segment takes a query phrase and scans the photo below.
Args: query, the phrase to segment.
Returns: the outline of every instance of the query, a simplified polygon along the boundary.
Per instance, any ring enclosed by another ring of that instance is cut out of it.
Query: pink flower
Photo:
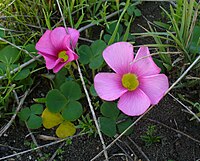
[[[73,51],[73,48],[75,48],[77,42],[79,37],[79,33],[77,30],[70,28],[68,28],[69,35],[66,31],[64,27],[58,27],[53,30],[47,30],[40,39],[36,45],[36,49],[38,50],[38,54],[39,54],[43,56],[46,62],[46,68],[49,69],[53,69],[53,72],[56,73],[68,63],[74,60],[78,59],[78,55]]]
[[[133,53],[133,47],[130,43],[124,42],[118,42],[108,47],[104,50],[103,55],[104,59],[109,66],[113,69],[115,73],[100,73],[95,76],[94,81],[94,86],[96,91],[100,98],[107,101],[111,101],[115,100],[119,98],[118,104],[118,108],[124,113],[131,116],[135,116],[143,114],[148,108],[152,104],[157,104],[161,99],[164,95],[169,86],[168,79],[165,74],[160,74],[160,69],[153,61],[151,56],[147,57],[150,53],[147,47],[143,46],[138,50],[135,59]]]

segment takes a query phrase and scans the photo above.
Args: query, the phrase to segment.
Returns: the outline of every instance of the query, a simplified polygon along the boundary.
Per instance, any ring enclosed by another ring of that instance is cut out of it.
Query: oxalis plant
[[[96,110],[100,110],[98,121],[98,125],[103,133],[110,137],[114,137],[119,133],[123,133],[125,129],[132,124],[132,116],[138,116],[143,114],[150,106],[158,103],[163,97],[169,86],[168,79],[165,74],[161,74],[161,70],[156,64],[152,58],[149,50],[147,46],[142,46],[137,50],[133,48],[134,37],[129,32],[132,20],[137,16],[141,15],[140,10],[134,5],[129,5],[129,1],[127,1],[118,21],[110,23],[106,22],[106,27],[105,34],[101,34],[101,39],[94,41],[89,45],[79,43],[80,33],[77,29],[79,25],[75,25],[75,29],[71,19],[69,27],[57,25],[51,28],[49,16],[45,14],[45,20],[49,29],[45,30],[43,35],[37,41],[36,45],[30,44],[23,46],[29,52],[35,52],[42,57],[47,69],[56,74],[51,78],[52,75],[42,75],[52,80],[52,89],[48,91],[47,95],[43,98],[39,98],[33,99],[36,103],[22,109],[18,115],[21,120],[26,122],[27,126],[32,129],[37,129],[43,126],[47,129],[55,129],[56,135],[60,138],[64,138],[74,135],[78,129],[82,129],[82,132],[95,131],[88,114],[87,104],[86,99],[91,98],[86,91],[89,88],[92,99],[91,101]],[[7,72],[9,77],[8,82],[14,81],[21,81],[25,79],[30,84],[34,84],[30,78],[31,70],[34,70],[37,64],[31,64],[28,68],[19,70],[15,75],[9,75],[10,71],[9,66],[2,68],[2,73]],[[10,69],[17,66],[14,64],[19,60],[19,50],[8,45],[2,52],[4,52],[1,61],[10,65]],[[131,21],[126,20],[123,25],[121,21],[123,16]],[[12,50],[15,56],[5,54]],[[128,134],[132,133],[133,128],[125,133]],[[86,114],[88,119],[82,119]],[[23,61],[28,61],[26,56]],[[80,73],[80,78],[76,75]],[[125,30],[124,25],[128,26]],[[80,62],[80,68],[77,62]],[[81,75],[82,71],[85,75]],[[80,85],[82,82],[83,86]]]
[[[20,111],[19,116],[21,120],[26,121],[28,126],[33,129],[43,126],[48,129],[56,127],[56,135],[61,138],[65,138],[69,136],[73,136],[76,132],[77,128],[82,128],[77,123],[84,112],[87,112],[86,106],[80,100],[84,98],[86,93],[84,94],[80,85],[80,79],[76,78],[72,71],[80,68],[73,62],[80,61],[84,71],[87,76],[83,76],[85,80],[83,80],[85,86],[90,88],[91,95],[95,97],[98,96],[102,99],[100,104],[96,104],[96,107],[100,109],[101,114],[99,120],[100,129],[106,136],[113,137],[118,133],[122,133],[125,129],[131,125],[133,119],[129,116],[138,116],[143,114],[150,106],[158,103],[162,99],[169,86],[168,79],[165,74],[160,74],[161,70],[155,63],[152,58],[149,50],[147,46],[141,46],[135,55],[133,45],[126,40],[134,40],[129,33],[130,23],[128,25],[125,35],[122,37],[122,26],[118,21],[113,29],[113,23],[110,27],[112,27],[106,31],[111,34],[113,30],[114,34],[110,35],[108,34],[104,36],[104,40],[97,40],[92,42],[90,46],[86,45],[81,45],[77,47],[78,40],[80,35],[79,31],[71,27],[59,26],[50,30],[46,30],[37,42],[35,47],[38,54],[42,56],[48,70],[52,70],[56,76],[53,82],[53,89],[48,92],[45,98],[41,99],[36,99],[36,102],[43,103],[43,106],[39,104],[35,104],[30,107],[25,108]],[[111,72],[101,72],[103,68],[110,68]],[[90,70],[92,71],[92,75],[88,74],[86,65],[88,65]],[[122,14],[123,15],[127,9],[129,4],[128,1]],[[131,128],[126,134],[130,134],[132,130]],[[132,10],[129,8],[128,13]]]
[[[99,121],[102,132],[111,137],[115,135],[118,129],[121,132],[131,124],[131,119],[123,116],[120,111],[124,114],[130,116],[137,116],[143,114],[151,104],[157,104],[164,95],[169,86],[167,77],[163,74],[160,74],[160,69],[154,62],[150,55],[149,49],[145,46],[141,46],[136,55],[134,56],[133,46],[127,42],[118,42],[106,47],[106,43],[101,40],[99,40],[92,43],[91,47],[86,46],[81,46],[79,49],[81,60],[85,64],[89,63],[89,67],[93,70],[98,69],[102,66],[104,60],[114,72],[108,73],[100,72],[94,76],[94,88],[98,96],[105,101],[113,101],[119,98],[118,104],[106,102],[104,102],[101,107],[101,112],[103,116],[99,118]],[[48,129],[53,127],[59,125],[56,131],[56,135],[61,138],[74,135],[76,131],[74,123],[83,113],[83,107],[78,101],[82,95],[81,89],[78,83],[75,82],[78,80],[67,80],[57,89],[53,89],[49,91],[44,102],[46,107],[42,113],[42,122],[44,127]],[[77,60],[80,57],[75,53],[76,45],[79,37],[79,33],[77,30],[70,28],[58,27],[52,30],[47,30],[37,43],[36,46],[38,53],[44,57],[46,68],[56,73],[73,61]],[[31,112],[28,122],[38,113]],[[123,118],[127,118],[123,121],[124,125],[117,122]],[[84,55],[87,55],[86,59],[84,59]],[[25,110],[25,108],[21,113],[21,115]]]

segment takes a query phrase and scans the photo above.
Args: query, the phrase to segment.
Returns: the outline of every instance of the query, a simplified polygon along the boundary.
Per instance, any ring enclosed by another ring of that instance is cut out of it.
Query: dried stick
[[[37,148],[39,146],[36,140],[34,135],[32,133],[30,129],[27,124],[27,122],[25,122],[26,126],[31,137],[33,141]],[[41,158],[43,156],[40,150],[41,149],[37,149],[39,150],[39,153],[38,153]]]
[[[29,92],[29,88],[25,93],[23,97],[20,101],[20,102],[14,114],[11,119],[7,124],[6,126],[5,124],[5,126],[1,128],[0,133],[0,138],[3,134],[3,132],[4,134],[11,125],[15,118],[17,114],[21,108]]]
[[[36,60],[37,60],[43,56],[39,55],[34,58],[21,65],[10,72],[10,74],[12,74],[20,70],[21,69],[22,69],[27,66],[34,62]],[[0,76],[0,80],[6,77],[6,74],[2,76]]]
[[[34,56],[26,50],[21,48],[21,47],[18,46],[8,41],[3,38],[0,37],[0,41],[1,41],[5,42],[18,49],[24,52],[30,56],[30,57],[35,58],[35,56]]]
[[[56,156],[58,152],[57,149],[52,156],[49,160],[49,161],[53,161]],[[58,147],[61,148],[67,143],[64,142]]]
[[[105,148],[107,149],[109,148],[120,138],[130,129],[145,116],[155,105],[151,105],[153,106],[150,106],[148,110],[140,116],[123,132],[113,141]],[[182,78],[186,76],[186,75],[192,68],[200,59],[200,54],[196,59],[185,71],[170,87],[165,93],[164,96],[171,90],[173,89],[175,85],[176,85],[180,82]],[[96,156],[91,159],[91,161],[93,161],[101,155],[104,151],[103,149],[102,151],[97,154]]]
[[[200,118],[192,111],[184,104],[178,99],[172,95],[173,94],[167,93],[180,104],[185,108],[187,109],[185,110],[188,110],[190,114],[192,114],[200,123]]]
[[[148,119],[148,120],[161,125],[165,127],[178,133],[184,136],[185,136],[190,139],[198,143],[199,144],[200,144],[200,140],[198,140],[187,134],[181,131],[168,126],[169,125],[167,125],[156,120],[150,119]]]
[[[66,139],[70,139],[68,138],[72,139],[79,136],[82,136],[88,133],[81,133],[83,134],[79,134],[69,137],[68,137],[64,139],[60,139],[54,142],[49,143],[41,146],[35,147],[37,148],[30,149],[17,153],[7,156],[0,158],[0,160],[4,160],[10,158],[15,157],[19,155],[26,154],[26,153],[34,151],[42,148],[54,145],[64,141],[66,141]]]
[[[142,150],[141,147],[139,147],[128,135],[127,137],[130,142],[134,144],[134,145],[142,155],[147,161],[151,161],[150,160],[147,156]]]
[[[129,161],[133,161],[132,157],[128,154],[124,148],[117,142],[115,144],[122,150],[126,157],[127,157],[131,160]]]

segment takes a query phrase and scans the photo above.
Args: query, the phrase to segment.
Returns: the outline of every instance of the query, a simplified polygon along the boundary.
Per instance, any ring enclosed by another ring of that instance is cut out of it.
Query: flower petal
[[[118,103],[118,107],[121,111],[127,115],[132,116],[137,116],[142,114],[149,108],[150,104],[150,100],[146,94],[143,91],[138,88],[138,89],[134,90],[136,91],[128,92],[126,93],[121,96]]]
[[[100,73],[96,75],[94,79],[94,86],[97,93],[99,97],[103,99],[104,100],[108,101],[112,101],[117,99],[128,90],[124,88],[121,83],[121,76],[115,73]]]
[[[56,58],[52,57],[46,56],[43,55],[44,58],[46,63],[46,68],[49,69],[53,69],[55,66]]]
[[[130,62],[133,61],[133,47],[130,43],[124,42],[117,42],[119,43],[115,43],[107,47],[103,52],[103,56],[107,64],[117,73],[121,75],[121,74],[128,73],[130,70]]]
[[[50,38],[53,45],[57,50],[57,51],[61,51],[63,50],[62,47],[65,36],[67,35],[66,31],[64,27],[58,27],[53,30],[52,31],[50,34]]]
[[[78,55],[74,52],[72,50],[68,49],[67,54],[69,57],[67,61],[66,62],[58,61],[60,62],[56,64],[53,70],[54,73],[56,73],[60,70],[68,63],[74,60],[78,59]]]
[[[72,47],[75,48],[79,37],[80,35],[79,31],[75,29],[71,28],[68,27],[68,31],[70,36],[71,36],[72,43]]]
[[[138,76],[139,76],[146,75],[144,76],[152,75],[160,73],[160,69],[154,62],[151,56],[149,56],[150,54],[148,47],[142,46],[138,51],[134,60],[132,66],[132,72],[136,74]],[[137,62],[134,63],[134,61],[135,61]]]
[[[151,104],[157,104],[161,99],[164,95],[164,94],[167,90],[169,87],[168,79],[166,75],[162,74],[158,74],[156,75],[140,77],[139,80],[140,83],[139,88],[148,96],[151,101]]]
[[[51,30],[47,30],[39,40],[36,44],[36,48],[39,52],[43,54],[43,53],[48,54],[54,56],[58,55],[57,54],[57,51],[56,50],[52,44],[50,39],[50,35],[52,31]]]

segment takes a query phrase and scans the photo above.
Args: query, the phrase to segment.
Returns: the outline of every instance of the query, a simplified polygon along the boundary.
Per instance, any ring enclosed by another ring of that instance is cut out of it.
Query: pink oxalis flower
[[[103,51],[103,55],[104,59],[109,66],[113,69],[115,73],[99,73],[95,76],[94,81],[94,86],[96,91],[100,98],[107,101],[111,101],[115,100],[119,98],[118,107],[121,111],[127,115],[131,116],[135,116],[143,114],[148,108],[152,104],[157,104],[161,99],[164,95],[169,86],[168,79],[165,74],[160,74],[160,69],[154,62],[151,57],[149,52],[148,47],[142,46],[138,51],[134,59],[133,51],[133,47],[130,43],[124,42],[118,42],[108,47]]]
[[[46,62],[46,68],[49,69],[53,69],[53,72],[56,73],[68,63],[74,60],[78,59],[78,55],[73,51],[73,48],[75,48],[77,42],[79,37],[79,33],[77,30],[70,28],[68,28],[68,34],[66,31],[64,27],[58,27],[53,30],[47,30],[39,40],[36,45],[36,49],[38,50],[38,54],[42,55],[44,58]]]

